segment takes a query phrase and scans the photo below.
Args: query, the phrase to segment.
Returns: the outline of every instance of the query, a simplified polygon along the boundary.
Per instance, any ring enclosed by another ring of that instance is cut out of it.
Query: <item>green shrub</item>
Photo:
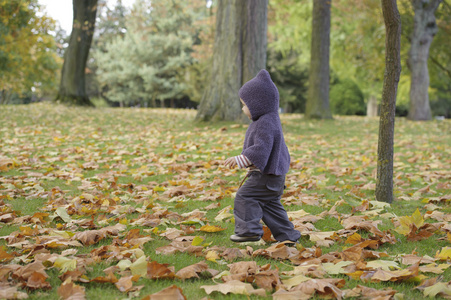
[[[337,81],[337,83],[331,86],[330,93],[330,102],[332,113],[342,115],[366,115],[366,106],[363,93],[353,80],[349,79],[344,79]]]

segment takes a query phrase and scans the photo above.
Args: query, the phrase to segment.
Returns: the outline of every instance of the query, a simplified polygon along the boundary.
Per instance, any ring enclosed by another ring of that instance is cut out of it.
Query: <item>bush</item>
[[[349,79],[343,79],[338,81],[333,85],[331,86],[330,93],[330,101],[331,109],[332,113],[342,115],[366,115],[366,106],[363,93],[353,80]]]

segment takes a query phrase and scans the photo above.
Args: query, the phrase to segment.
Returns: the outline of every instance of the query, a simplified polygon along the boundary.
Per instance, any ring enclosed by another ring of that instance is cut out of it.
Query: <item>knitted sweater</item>
[[[240,97],[249,109],[253,121],[249,126],[246,132],[242,154],[246,157],[259,169],[265,174],[284,175],[288,172],[290,161],[290,156],[284,138],[278,111],[279,105],[279,93],[269,74],[266,70],[261,70],[255,77],[243,85],[239,92]]]

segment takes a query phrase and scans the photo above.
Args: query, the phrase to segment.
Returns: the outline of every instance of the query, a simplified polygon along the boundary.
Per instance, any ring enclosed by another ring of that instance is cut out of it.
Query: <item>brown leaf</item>
[[[319,296],[324,296],[333,297],[337,299],[341,299],[344,295],[343,291],[339,289],[345,285],[345,279],[313,279],[301,283],[295,287],[294,287],[289,291],[300,291],[305,294],[313,296],[316,292]]]
[[[0,284],[0,299],[27,299],[28,297],[27,293],[19,291],[17,287],[16,286],[12,287],[11,287],[8,285],[6,285]]]
[[[255,276],[255,281],[254,281],[257,286],[266,290],[267,291],[271,291],[275,289],[278,289],[282,284],[278,272],[278,270],[267,270],[257,273]]]
[[[156,261],[152,261],[147,263],[147,277],[150,279],[173,279],[175,278],[174,267],[169,267],[168,268],[169,264],[160,264]]]
[[[236,294],[251,295],[266,296],[266,292],[262,289],[255,290],[250,283],[244,283],[240,281],[229,281],[229,282],[222,284],[203,286],[201,286],[205,291],[208,295],[214,292],[219,292],[223,294]]]
[[[281,289],[276,292],[272,294],[273,300],[307,300],[311,298],[311,295],[304,294],[302,291],[288,291]]]
[[[114,283],[118,290],[124,293],[129,291],[133,288],[133,284],[132,280],[133,276],[127,276],[125,277],[121,277],[118,281]]]
[[[160,291],[154,294],[149,295],[141,299],[142,300],[184,300],[188,299],[183,295],[183,290],[175,285],[173,285]]]
[[[32,289],[50,289],[52,288],[50,284],[45,280],[49,277],[40,272],[33,272],[31,276],[28,279],[25,285],[27,288]]]
[[[200,262],[192,265],[191,265],[180,270],[176,273],[176,276],[181,279],[198,278],[199,278],[199,274],[208,269],[208,265],[203,261]]]
[[[241,258],[245,257],[245,256],[240,249],[236,248],[227,248],[221,255],[223,258],[229,261],[232,261],[236,259],[237,258]]]
[[[350,296],[351,292],[356,296],[354,297],[359,297],[359,295],[364,299],[369,299],[367,300],[374,299],[392,299],[392,295],[393,297],[396,293],[396,290],[393,290],[390,288],[382,290],[378,290],[373,288],[366,287],[361,285],[357,285],[354,289],[346,291],[345,290],[345,294],[348,298],[348,294]]]
[[[95,278],[90,280],[91,282],[106,283],[114,283],[118,282],[118,280],[113,273],[108,273],[106,277],[100,276],[99,276]]]
[[[105,233],[103,231],[99,230],[89,230],[85,231],[76,233],[73,237],[73,239],[79,240],[83,245],[88,246],[95,244],[105,237]]]
[[[57,292],[60,297],[65,300],[82,300],[86,299],[85,294],[85,287],[74,284],[69,278],[68,280],[64,281],[62,285],[58,287]]]

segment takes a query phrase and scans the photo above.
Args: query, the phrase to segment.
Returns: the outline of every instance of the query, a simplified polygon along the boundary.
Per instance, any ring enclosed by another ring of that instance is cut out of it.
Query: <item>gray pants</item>
[[[260,219],[268,226],[277,241],[297,241],[301,236],[300,232],[294,229],[292,222],[288,218],[287,213],[280,201],[284,188],[285,180],[285,176],[281,176],[265,174],[257,171],[254,171],[249,173],[249,177],[237,192],[234,203],[235,229],[235,234],[242,236],[264,235]]]

